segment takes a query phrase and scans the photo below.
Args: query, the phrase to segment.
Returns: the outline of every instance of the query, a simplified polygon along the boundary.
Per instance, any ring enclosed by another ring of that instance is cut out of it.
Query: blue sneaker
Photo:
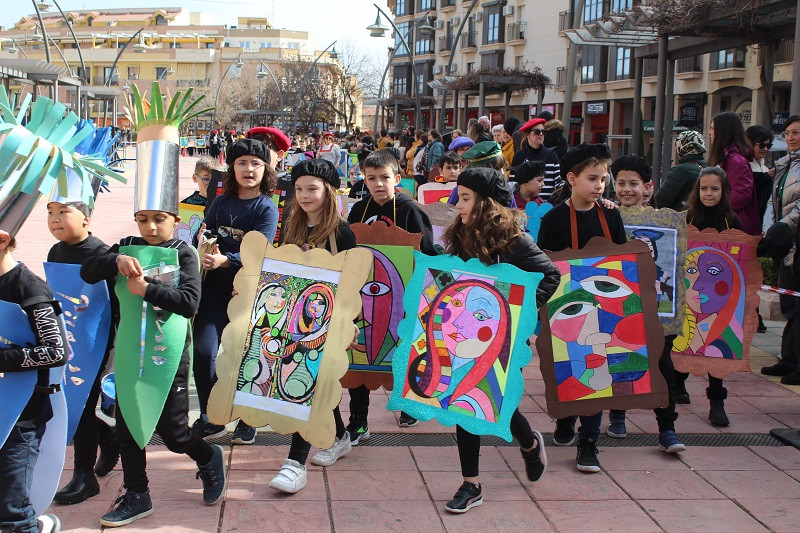
[[[607,436],[614,438],[623,439],[627,437],[626,424],[626,412],[623,410],[611,410],[609,413],[609,422],[607,430]]]
[[[203,498],[206,505],[212,505],[218,502],[224,492],[226,485],[226,475],[224,461],[224,455],[221,447],[217,445],[211,445],[214,452],[211,461],[205,465],[198,465],[198,471],[195,477],[202,480],[203,486]]]
[[[131,491],[126,491],[126,493],[115,501],[116,509],[106,514],[100,519],[100,523],[104,526],[109,527],[117,527],[129,524],[139,519],[147,517],[153,513],[153,509],[149,492],[139,493]]]
[[[660,450],[670,454],[674,454],[682,452],[686,450],[686,446],[684,445],[676,434],[674,430],[667,430],[660,432],[658,441]]]

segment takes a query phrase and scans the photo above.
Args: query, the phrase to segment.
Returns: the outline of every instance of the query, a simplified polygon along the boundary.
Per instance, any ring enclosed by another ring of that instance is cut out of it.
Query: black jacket
[[[684,210],[684,202],[688,197],[697,179],[702,168],[708,165],[701,154],[691,154],[680,158],[677,165],[671,168],[664,179],[655,195],[656,204],[658,208],[668,208],[678,211]]]
[[[428,255],[439,255],[433,243],[432,225],[429,218],[409,196],[403,193],[395,193],[395,202],[389,201],[382,206],[371,200],[371,196],[367,196],[358,202],[354,204],[348,216],[348,223],[362,223],[371,224],[377,220],[381,220],[390,225],[395,225],[411,233],[423,233],[419,250]],[[395,210],[397,220],[394,220]]]

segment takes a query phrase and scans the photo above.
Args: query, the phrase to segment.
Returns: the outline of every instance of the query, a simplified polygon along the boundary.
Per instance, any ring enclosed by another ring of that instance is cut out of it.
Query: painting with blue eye
[[[552,353],[551,389],[555,391],[554,400],[559,403],[581,403],[587,400],[619,399],[654,393],[654,374],[663,381],[658,370],[658,361],[663,345],[663,330],[658,319],[655,291],[655,266],[640,242],[624,244],[635,252],[553,260],[561,274],[560,285],[547,304],[548,331],[543,331],[541,336],[548,335],[551,346],[542,359]],[[569,414],[588,414],[604,408],[623,408],[611,404],[598,410],[599,401],[589,408],[581,406]],[[547,386],[548,373],[542,369]]]

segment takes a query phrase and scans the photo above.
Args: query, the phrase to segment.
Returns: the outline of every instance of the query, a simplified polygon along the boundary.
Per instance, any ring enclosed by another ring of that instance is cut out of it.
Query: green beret
[[[484,141],[477,143],[473,146],[462,155],[462,159],[466,160],[469,167],[478,167],[487,166],[502,153],[500,145],[493,141]]]

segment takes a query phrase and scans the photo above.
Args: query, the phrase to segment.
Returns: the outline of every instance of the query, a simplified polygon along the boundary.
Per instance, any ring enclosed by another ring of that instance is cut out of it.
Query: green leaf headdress
[[[79,124],[79,118],[75,113],[66,111],[66,106],[41,95],[31,105],[32,95],[26,95],[16,116],[13,111],[16,106],[16,98],[10,99],[4,87],[0,86],[0,228],[14,237],[41,195],[47,195],[56,187],[65,194],[68,189],[68,169],[80,179],[81,200],[88,205],[93,206],[92,180],[97,177],[105,181],[110,177],[125,184],[126,178],[107,168],[95,157],[76,154],[75,147],[94,131],[90,126]],[[25,123],[29,108],[31,114]]]

